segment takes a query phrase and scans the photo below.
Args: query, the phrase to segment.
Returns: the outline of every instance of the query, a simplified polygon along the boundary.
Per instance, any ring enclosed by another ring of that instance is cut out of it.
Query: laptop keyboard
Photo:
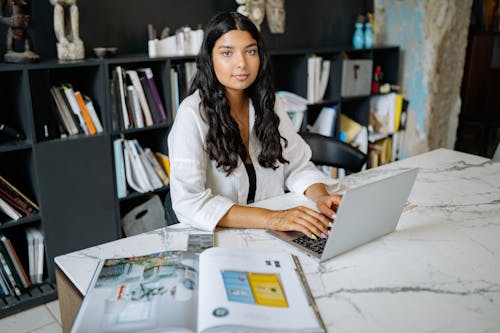
[[[322,254],[323,251],[326,243],[327,239],[320,238],[316,240],[310,238],[304,235],[305,236],[302,236],[292,240],[294,242],[306,248],[319,254]]]

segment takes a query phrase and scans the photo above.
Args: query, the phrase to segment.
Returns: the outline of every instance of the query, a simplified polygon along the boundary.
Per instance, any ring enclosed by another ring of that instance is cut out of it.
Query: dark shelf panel
[[[55,284],[48,282],[31,287],[25,292],[18,297],[14,296],[0,297],[0,319],[38,305],[52,301],[57,299],[57,292]]]
[[[119,202],[124,202],[135,199],[145,197],[149,195],[154,194],[161,193],[169,189],[169,186],[164,186],[162,187],[153,191],[142,193],[138,192],[134,192],[129,194],[125,197],[118,199],[121,201]]]
[[[41,218],[39,214],[34,214],[34,215],[21,218],[17,220],[14,220],[0,224],[0,231],[5,230],[11,228],[16,228],[16,227],[28,225],[34,223],[39,222]]]
[[[15,141],[0,142],[0,153],[5,152],[15,151],[22,150],[31,149],[32,147],[32,142],[27,141],[23,141],[13,140]]]

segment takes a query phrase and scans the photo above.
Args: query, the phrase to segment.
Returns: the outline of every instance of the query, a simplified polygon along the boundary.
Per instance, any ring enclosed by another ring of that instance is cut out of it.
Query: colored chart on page
[[[224,285],[226,289],[226,293],[229,301],[239,302],[264,306],[283,307],[288,307],[288,304],[280,282],[278,274],[270,274],[254,273],[234,271],[223,271],[222,274]]]

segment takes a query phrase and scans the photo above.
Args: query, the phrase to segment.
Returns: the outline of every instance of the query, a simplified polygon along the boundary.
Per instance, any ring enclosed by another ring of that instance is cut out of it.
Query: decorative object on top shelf
[[[363,25],[362,23],[355,23],[355,31],[354,31],[352,43],[353,43],[353,47],[357,49],[363,48],[364,44],[364,40]]]
[[[31,22],[31,15],[29,15],[29,0],[0,0],[0,22],[9,26],[6,38],[6,52],[3,59],[7,62],[22,63],[31,62],[35,62],[39,60],[39,55],[35,53],[31,50],[31,39],[28,34],[28,28]],[[24,42],[24,52],[19,52],[15,51],[14,44],[16,40],[19,41]]]
[[[118,53],[118,48],[116,47],[95,47],[93,50],[95,55],[99,58],[107,58],[116,56]]]
[[[184,26],[177,29],[175,35],[169,36],[170,30],[169,26],[164,28],[161,34],[161,39],[157,38],[156,30],[152,24],[148,24],[148,31],[149,38],[148,45],[148,53],[150,57],[174,56],[189,55],[198,55],[203,39],[204,32],[200,25],[194,30],[188,26]]]
[[[54,29],[57,40],[57,52],[59,60],[79,60],[84,59],[84,45],[79,36],[79,11],[75,0],[49,0],[52,5],[54,5]]]
[[[370,23],[365,23],[364,40],[364,47],[367,48],[371,48],[373,45],[373,38],[372,27]]]
[[[267,0],[266,7],[267,22],[271,33],[277,34],[281,34],[285,32],[285,19],[286,15],[285,6],[285,0]]]
[[[383,74],[381,70],[381,66],[379,65],[378,64],[375,68],[375,71],[373,76],[371,93],[374,94],[378,94],[380,91],[380,87],[382,83],[382,80]]]
[[[260,26],[264,19],[265,14],[266,10],[266,5],[265,0],[235,0],[236,3],[240,5],[236,10],[243,15],[247,16],[256,26],[260,31]],[[273,3],[277,3],[280,1],[273,1]]]

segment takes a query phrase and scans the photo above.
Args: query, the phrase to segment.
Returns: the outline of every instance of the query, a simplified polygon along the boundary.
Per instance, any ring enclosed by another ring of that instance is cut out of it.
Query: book
[[[38,284],[43,282],[44,251],[44,238],[41,232],[37,228],[31,227],[25,228],[27,242],[28,246],[28,250],[29,276],[33,284]]]
[[[4,195],[9,199],[13,201],[16,207],[20,207],[21,210],[27,214],[25,215],[31,215],[35,213],[39,210],[39,206],[36,204],[24,194],[16,187],[10,183],[7,179],[0,175],[0,193]]]
[[[82,111],[75,96],[75,92],[70,84],[62,84],[61,87],[67,102],[70,110],[76,117],[78,121],[77,123],[79,127],[85,134],[89,135],[90,133]]]
[[[137,70],[138,74],[139,74],[140,78],[145,78],[150,91],[157,110],[159,114],[160,123],[166,123],[170,120],[167,117],[167,115],[156,84],[154,80],[153,73],[151,68],[142,68]]]
[[[6,282],[9,286],[11,293],[15,294],[15,295],[19,296],[21,295],[21,291],[20,286],[16,280],[14,276],[13,272],[7,261],[6,256],[2,253],[4,252],[0,251],[0,270],[5,279]]]
[[[127,70],[126,73],[128,75],[129,79],[136,91],[140,103],[141,109],[143,116],[144,122],[146,126],[150,126],[154,124],[150,109],[142,86],[138,75],[136,71],[132,70]]]
[[[131,188],[138,192],[143,193],[149,192],[154,190],[154,189],[150,182],[145,168],[137,150],[135,144],[134,144],[128,140],[123,140],[124,149],[125,169],[127,182]]]
[[[155,152],[154,154],[156,159],[157,159],[158,163],[162,166],[166,173],[169,178],[170,176],[170,165],[168,156],[159,152]]]
[[[97,133],[101,133],[103,132],[103,128],[96,111],[92,101],[88,96],[83,95],[83,98],[85,103],[85,107],[86,107],[88,111],[92,121],[95,127],[95,129]]]
[[[337,113],[336,106],[324,106],[321,110],[313,125],[310,129],[310,131],[316,133],[321,134],[325,136],[333,136],[335,133],[336,123],[338,118]]]
[[[94,123],[90,114],[87,108],[82,94],[78,91],[76,91],[75,93],[74,91],[75,98],[81,111],[85,121],[88,131],[90,135],[93,135],[97,133]]]
[[[116,66],[115,70],[116,76],[117,81],[115,82],[116,96],[119,106],[117,111],[119,115],[119,119],[121,120],[121,125],[123,129],[130,129],[130,122],[128,114],[126,99],[127,90],[126,89],[124,79],[124,72],[122,66]]]
[[[114,156],[115,168],[115,173],[117,185],[117,194],[118,198],[124,198],[127,194],[127,190],[125,173],[125,169],[123,151],[123,139],[120,138],[113,141]]]
[[[55,102],[57,111],[59,115],[59,119],[60,119],[65,130],[69,135],[76,135],[80,133],[74,119],[72,113],[69,109],[63,97],[63,93],[61,92],[59,87],[54,86],[50,89],[54,102]]]
[[[0,211],[1,211],[6,214],[9,218],[13,220],[17,220],[21,218],[22,216],[22,214],[21,214],[15,209],[6,201],[0,196]]]
[[[144,94],[148,104],[152,119],[153,123],[154,124],[158,124],[162,122],[161,119],[160,115],[150,89],[147,82],[147,78],[145,76],[141,76],[139,80],[143,89]]]
[[[325,328],[306,282],[299,262],[296,257],[284,252],[268,252],[216,247],[204,250],[201,254],[191,251],[168,251],[127,258],[115,258],[101,260],[96,270],[71,330],[72,333],[93,332],[244,332],[324,332]]]
[[[7,296],[11,293],[10,289],[0,269],[0,297]]]
[[[178,75],[176,70],[173,66],[172,68],[170,68],[170,103],[172,119],[175,119],[177,110],[177,106],[179,105],[179,102],[177,98],[178,94],[179,87],[178,86],[178,79],[177,75]]]
[[[160,165],[151,149],[149,148],[145,148],[144,150],[144,154],[145,154],[149,162],[152,166],[154,170],[160,178],[163,183],[164,186],[167,186],[169,183],[169,178],[164,168]]]
[[[147,177],[153,189],[158,189],[162,187],[163,187],[163,183],[161,179],[157,173],[155,171],[152,165],[148,159],[142,147],[136,139],[129,140],[133,146],[134,145],[135,148],[144,168]]]
[[[25,289],[31,287],[31,282],[25,271],[23,266],[9,238],[4,235],[0,234],[0,251],[7,254],[7,256],[11,263],[17,275],[20,282]]]
[[[132,117],[135,129],[136,128],[143,128],[144,126],[144,122],[140,104],[137,91],[133,85],[129,85],[128,87],[127,85],[128,97],[128,104],[131,106],[132,112],[133,117]]]
[[[307,100],[300,96],[296,94],[286,91],[277,91],[276,94],[276,98],[275,109],[285,111],[290,118],[293,124],[296,131],[298,132],[301,130],[303,123],[304,115],[307,109]]]

